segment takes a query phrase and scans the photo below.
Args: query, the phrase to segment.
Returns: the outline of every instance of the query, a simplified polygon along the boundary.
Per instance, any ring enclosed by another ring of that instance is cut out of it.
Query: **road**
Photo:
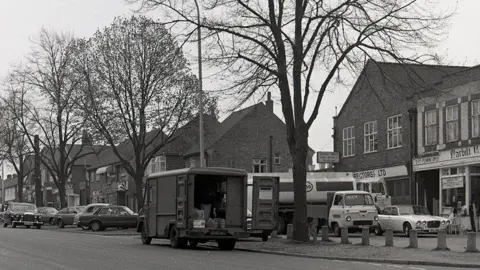
[[[323,269],[349,270],[353,269],[372,270],[388,269],[397,270],[401,269],[410,270],[434,269],[451,270],[456,268],[389,265],[335,261],[307,259],[236,251],[222,251],[210,248],[202,248],[186,250],[172,250],[165,241],[154,241],[150,246],[142,245],[139,240],[131,236],[101,236],[49,230],[43,230],[19,228],[14,229],[0,227],[0,270],[35,269],[35,270],[46,269],[78,270],[83,269],[93,270],[98,269],[252,269]]]

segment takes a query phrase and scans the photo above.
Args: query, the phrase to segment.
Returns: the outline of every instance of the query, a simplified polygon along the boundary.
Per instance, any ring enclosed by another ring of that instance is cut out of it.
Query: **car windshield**
[[[346,206],[365,205],[374,205],[373,199],[372,198],[370,194],[348,194],[346,195],[345,196],[345,204]]]
[[[430,215],[428,210],[426,207],[422,206],[398,206],[400,215]]]
[[[37,209],[35,205],[31,204],[14,204],[12,209],[14,210],[12,211],[36,211]]]
[[[54,208],[48,207],[50,208],[44,208],[42,211],[42,212],[50,214],[54,214],[58,212],[58,210]],[[40,213],[40,210],[39,211]]]
[[[124,210],[129,214],[131,215],[135,214],[132,210],[125,206],[124,206],[120,208]]]

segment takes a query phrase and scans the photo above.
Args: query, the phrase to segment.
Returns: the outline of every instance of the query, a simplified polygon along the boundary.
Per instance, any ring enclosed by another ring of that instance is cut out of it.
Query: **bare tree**
[[[77,69],[85,78],[85,97],[80,107],[85,109],[90,121],[103,136],[126,171],[135,181],[138,206],[143,205],[142,184],[146,167],[159,150],[171,141],[172,136],[178,127],[191,120],[197,109],[197,79],[191,73],[180,48],[164,26],[144,17],[133,17],[129,18],[116,18],[112,24],[96,33],[92,39],[77,41]]]
[[[258,90],[264,91],[272,87],[279,87],[283,115],[286,123],[288,145],[293,159],[294,189],[295,206],[294,213],[294,240],[308,241],[308,226],[306,216],[306,164],[309,130],[316,118],[325,93],[335,82],[334,78],[341,80],[344,75],[352,71],[357,72],[361,69],[368,58],[405,63],[420,63],[436,57],[426,53],[425,49],[439,41],[451,14],[435,5],[435,1],[421,0],[342,0],[338,1],[322,0],[299,0],[295,1],[275,0],[198,0],[203,10],[200,21],[200,26],[204,31],[204,41],[210,49],[208,60],[216,65],[226,67],[222,77],[232,79],[232,86],[227,90],[236,95],[241,102],[245,102]],[[141,11],[161,7],[171,19],[168,23],[179,23],[183,22],[197,27],[197,13],[194,5],[195,1],[173,0],[126,0],[130,2],[141,2]]]
[[[74,71],[72,67],[73,52],[72,48],[73,38],[70,34],[52,32],[42,29],[38,39],[34,41],[33,51],[28,55],[26,63],[13,71],[9,80],[12,88],[21,93],[13,103],[17,105],[11,111],[29,142],[31,147],[34,148],[34,135],[39,135],[41,152],[41,163],[48,173],[58,189],[60,202],[62,208],[67,206],[65,185],[71,176],[74,163],[84,156],[94,154],[94,148],[85,148],[77,143],[81,138],[81,132],[86,121],[75,105],[80,93],[79,87],[84,77]],[[33,128],[29,123],[34,123]]]
[[[19,202],[23,202],[23,188],[28,175],[30,174],[33,168],[29,156],[33,153],[25,134],[23,133],[16,120],[9,109],[15,106],[10,103],[15,102],[16,98],[15,94],[19,94],[12,90],[4,102],[10,105],[2,105],[1,109],[2,111],[2,117],[0,125],[0,136],[2,140],[0,143],[0,156],[12,164],[17,175],[17,199]]]

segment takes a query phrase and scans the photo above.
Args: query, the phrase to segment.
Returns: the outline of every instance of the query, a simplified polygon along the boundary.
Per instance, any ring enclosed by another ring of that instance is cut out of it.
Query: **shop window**
[[[430,145],[434,145],[437,144],[437,114],[436,110],[433,110],[425,112],[425,144],[426,146]]]
[[[450,106],[446,107],[446,138],[447,142],[453,142],[458,141],[459,137],[459,122],[458,105],[452,105],[454,106]]]
[[[480,137],[480,99],[476,99],[478,100],[473,100],[471,103],[472,109],[471,107],[472,116],[471,114],[472,124],[472,138],[476,138]]]
[[[396,148],[401,147],[403,143],[402,140],[402,135],[401,131],[402,127],[402,115],[397,115],[395,116],[389,117],[387,120],[387,139],[388,143],[387,145],[388,149]]]
[[[343,157],[350,157],[355,155],[355,139],[354,126],[352,126],[343,129]]]
[[[368,153],[375,152],[378,150],[377,121],[372,121],[364,124],[364,153]]]
[[[274,160],[274,164],[276,165],[280,165],[281,163],[280,153],[275,153]]]
[[[442,207],[451,207],[458,210],[461,210],[461,207],[465,205],[465,179],[464,175],[465,169],[462,167],[455,167],[451,168],[441,169],[441,179],[442,201]]]
[[[267,171],[267,160],[265,159],[253,159],[253,173],[266,173]]]

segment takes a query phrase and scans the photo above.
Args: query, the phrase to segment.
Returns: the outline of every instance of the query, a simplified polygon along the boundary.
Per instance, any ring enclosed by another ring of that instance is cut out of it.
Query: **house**
[[[287,142],[285,124],[273,111],[273,101],[269,92],[267,102],[262,102],[232,113],[220,123],[212,111],[204,116],[205,165],[212,167],[231,167],[243,169],[249,172],[288,172],[293,166]],[[172,137],[170,142],[162,148],[152,160],[147,169],[146,175],[155,172],[195,166],[199,166],[199,154],[198,117],[196,117],[185,125],[178,129]],[[113,152],[106,151],[99,164],[92,166],[89,170],[90,179],[96,179],[91,184],[93,201],[118,202],[114,195],[107,198],[104,194],[116,186],[122,186],[126,193],[126,205],[133,209],[137,210],[135,186],[133,180],[120,165]],[[311,165],[314,151],[309,149],[307,165]],[[113,181],[108,180],[109,172]]]
[[[16,174],[8,174],[6,179],[5,180],[4,184],[5,194],[5,203],[13,201],[17,201],[17,192],[18,182],[18,178]]]
[[[419,204],[426,205],[434,214],[447,215],[458,205],[469,205],[473,201],[478,210],[480,206],[480,72],[480,65],[445,76],[440,80],[433,87],[415,95],[417,115],[416,120],[416,128],[417,152],[413,162],[413,169],[415,173],[418,186],[417,196]],[[466,216],[466,222],[461,222],[469,229],[470,223]],[[468,209],[466,214],[472,214]]]
[[[453,73],[467,69],[465,67],[388,63],[369,60],[361,73],[338,115],[334,117],[334,151],[341,153],[340,162],[335,167],[335,171],[351,171],[356,179],[385,180],[387,184],[388,194],[392,196],[392,203],[414,203],[416,198],[410,194],[415,194],[415,182],[413,182],[411,161],[415,153],[414,144],[415,115],[414,110],[414,94],[430,87],[444,76]]]

